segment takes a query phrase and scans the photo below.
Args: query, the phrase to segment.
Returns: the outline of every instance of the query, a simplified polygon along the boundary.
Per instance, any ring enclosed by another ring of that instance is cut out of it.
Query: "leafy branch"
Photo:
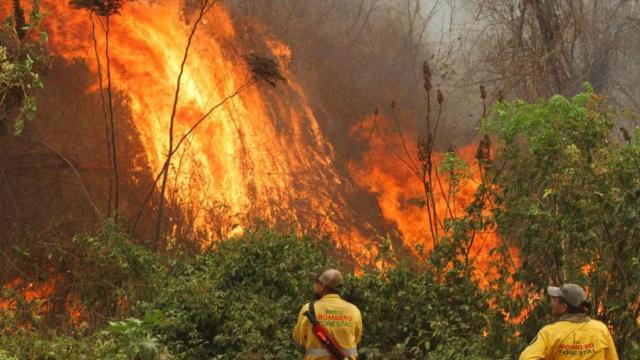
[[[47,41],[47,36],[45,32],[40,32],[40,37],[34,38],[34,32],[39,29],[41,14],[39,8],[39,1],[33,0],[32,9],[28,20],[26,19],[20,1],[13,0],[13,16],[6,18],[3,26],[0,30],[0,40],[4,43],[0,47],[0,127],[9,117],[14,117],[13,131],[14,135],[20,135],[24,129],[25,123],[33,120],[36,115],[37,105],[34,92],[43,87],[43,83],[39,73],[47,62],[43,49]],[[10,115],[17,111],[17,116]]]

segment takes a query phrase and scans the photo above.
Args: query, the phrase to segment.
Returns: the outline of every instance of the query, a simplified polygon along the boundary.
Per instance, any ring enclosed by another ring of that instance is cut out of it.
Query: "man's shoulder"
[[[559,331],[560,331],[568,326],[573,326],[571,325],[575,324],[567,321],[555,321],[555,322],[548,324],[544,326],[540,329],[539,334],[548,335],[546,336],[551,336]]]
[[[608,330],[607,326],[602,322],[598,320],[593,319],[589,319],[586,323],[584,322],[559,321],[546,325],[539,331],[541,332],[552,333],[558,330],[562,330],[568,328],[575,328],[587,326],[587,327],[602,330]]]
[[[333,297],[329,298],[325,297],[317,301],[318,304],[324,304],[328,305],[331,304],[333,306],[338,306],[344,309],[348,309],[349,311],[354,312],[360,313],[360,312],[356,305],[353,304],[349,302],[341,297]]]
[[[605,331],[609,331],[609,330],[606,324],[601,321],[594,319],[590,319],[589,321],[589,325],[590,327]]]
[[[344,306],[350,310],[350,311],[355,313],[360,314],[360,311],[357,306],[345,300],[342,300],[344,304]]]
[[[300,310],[300,313],[303,313],[309,310],[310,304],[311,303],[307,303],[303,305]]]
[[[555,322],[543,326],[539,331],[539,334],[547,334],[555,332],[555,330],[561,326],[559,323],[560,322]]]
[[[347,301],[345,301],[348,305],[349,306],[359,311],[358,307],[354,304]]]

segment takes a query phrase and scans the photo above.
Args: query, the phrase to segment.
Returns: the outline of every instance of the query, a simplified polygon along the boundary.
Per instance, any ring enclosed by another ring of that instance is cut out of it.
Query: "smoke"
[[[624,0],[578,2],[547,0],[528,2],[515,0],[500,2],[485,0],[463,0],[461,16],[466,18],[459,57],[468,59],[460,63],[472,82],[481,82],[496,88],[501,88],[508,97],[525,99],[530,101],[560,93],[569,97],[582,90],[582,82],[589,81],[597,92],[608,96],[614,103],[639,109],[637,83],[640,78],[640,70],[637,65],[640,22],[640,2]]]
[[[239,28],[243,30],[246,37],[261,36],[266,31],[289,45],[292,51],[291,70],[301,82],[316,112],[321,118],[325,131],[338,147],[348,145],[349,139],[344,136],[346,130],[379,107],[389,104],[392,100],[401,101],[409,108],[419,108],[417,65],[424,54],[423,46],[415,39],[424,35],[428,21],[421,13],[408,15],[406,6],[393,1],[323,1],[303,0],[294,2],[271,0],[256,0],[252,1],[229,1],[228,4]],[[412,30],[409,21],[414,21]]]
[[[349,129],[377,109],[384,115],[389,115],[392,100],[406,132],[422,133],[425,109],[420,70],[423,61],[429,61],[434,74],[434,88],[441,89],[445,97],[442,126],[436,148],[444,149],[473,141],[478,123],[484,111],[479,92],[481,84],[487,89],[489,106],[503,96],[531,101],[558,93],[571,96],[582,89],[582,82],[587,81],[617,104],[640,109],[640,94],[636,85],[640,79],[640,68],[635,60],[640,54],[640,2],[623,0],[603,2],[587,1],[574,6],[568,1],[542,1],[534,4],[517,0],[502,2],[486,0],[358,0],[326,1],[228,0],[227,4],[247,37],[268,32],[289,45],[292,51],[291,71],[300,79],[316,113],[322,120],[323,129],[339,150],[351,157],[361,145],[347,136]]]
[[[426,107],[421,72],[423,62],[427,60],[433,71],[433,87],[442,91],[444,98],[441,127],[435,145],[437,149],[443,150],[471,142],[475,138],[477,125],[484,112],[478,86],[485,84],[489,92],[489,100],[495,101],[505,84],[495,80],[499,75],[487,71],[486,54],[494,49],[483,46],[488,18],[478,16],[478,9],[472,1],[439,0],[403,1],[380,0],[336,1],[248,1],[232,0],[227,2],[236,20],[245,31],[248,37],[268,31],[289,45],[293,53],[291,69],[303,84],[317,115],[322,119],[323,129],[334,142],[338,150],[351,157],[363,146],[347,136],[348,130],[378,109],[381,115],[389,117],[395,113],[403,130],[408,133],[423,134]],[[391,102],[395,103],[395,110],[391,112]]]

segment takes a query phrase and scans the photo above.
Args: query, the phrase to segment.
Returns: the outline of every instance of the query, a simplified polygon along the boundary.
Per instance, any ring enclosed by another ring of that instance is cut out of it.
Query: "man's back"
[[[583,315],[565,315],[557,322],[542,328],[530,346],[520,355],[520,360],[619,360],[608,328],[602,322],[590,319]]]
[[[339,295],[335,294],[329,294],[324,296],[319,300],[314,303],[314,307],[317,320],[330,332],[334,339],[338,344],[350,357],[355,358],[357,354],[357,344],[360,340],[362,335],[362,323],[360,311],[352,304],[341,299]],[[302,308],[299,314],[297,323],[294,329],[293,337],[297,343],[304,347],[307,351],[305,358],[306,360],[311,359],[317,360],[322,359],[332,359],[320,342],[311,331],[311,324],[304,314],[309,308],[309,304],[305,304]]]

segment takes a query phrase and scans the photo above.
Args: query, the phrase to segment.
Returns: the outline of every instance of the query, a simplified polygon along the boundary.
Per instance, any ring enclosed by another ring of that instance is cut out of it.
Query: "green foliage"
[[[0,348],[0,360],[19,360],[17,357],[10,355],[4,350],[1,350]]]
[[[301,353],[294,346],[291,339],[291,332],[299,309],[310,296],[307,272],[318,269],[326,263],[321,253],[308,241],[260,230],[246,234],[243,238],[225,241],[197,258],[174,264],[160,292],[154,301],[140,306],[146,310],[159,310],[165,315],[165,321],[154,330],[177,358],[215,358],[220,359],[253,358],[277,359],[301,357]]]
[[[156,325],[159,320],[158,315],[145,316],[142,320],[131,318],[122,321],[112,322],[104,329],[84,338],[78,339],[68,336],[61,336],[54,334],[48,337],[44,337],[39,333],[32,330],[21,329],[10,336],[0,336],[0,360],[25,359],[45,359],[49,360],[76,359],[100,359],[119,360],[136,359],[145,360],[170,358],[166,349],[151,332],[151,327]]]
[[[112,337],[119,352],[138,359],[157,359],[162,355],[167,354],[166,350],[157,337],[153,336],[151,331],[153,326],[158,325],[162,320],[162,314],[158,311],[145,314],[142,320],[134,318],[128,318],[122,321],[109,322],[109,326],[98,334],[98,336]]]
[[[126,314],[137,301],[144,298],[153,292],[153,286],[155,278],[161,278],[166,272],[161,258],[140,245],[133,244],[126,235],[118,231],[114,223],[109,219],[96,235],[82,234],[74,237],[70,247],[62,250],[62,256],[65,260],[64,265],[68,270],[69,276],[65,279],[79,294],[82,303],[94,308],[109,317]]]
[[[77,324],[70,333],[81,336],[99,325],[105,325],[105,318],[125,316],[131,313],[132,307],[138,300],[152,296],[155,290],[152,286],[166,275],[166,267],[161,257],[132,242],[125,234],[119,232],[112,221],[107,221],[96,234],[81,234],[74,237],[72,243],[52,249],[48,257],[54,265],[63,269],[64,279],[58,282],[54,298],[64,299],[70,292],[78,296],[85,309],[83,324]],[[77,338],[51,331],[51,317],[61,314],[42,314],[40,310],[46,300],[26,301],[22,291],[4,288],[2,292],[2,301],[10,300],[13,308],[4,311],[0,305],[0,349],[20,359],[156,359],[167,354],[166,349],[152,332],[152,328],[162,321],[162,314],[155,312],[141,314],[140,319],[130,318],[120,321],[109,322],[103,329],[81,338]],[[47,304],[54,302],[49,298]]]
[[[19,2],[15,2],[14,7],[15,16],[6,19],[4,26],[0,28],[0,69],[0,127],[15,108],[19,110],[14,120],[14,134],[19,135],[23,130],[26,122],[33,120],[36,114],[36,107],[35,91],[44,86],[39,73],[47,62],[47,57],[44,53],[44,47],[47,41],[47,36],[45,32],[40,31],[38,35],[33,35],[38,31],[41,18],[39,7],[39,1],[35,0],[28,21],[25,20],[23,12]]]
[[[242,238],[223,242],[214,250],[189,261],[176,263],[161,292],[153,302],[142,304],[141,309],[163,312],[165,321],[154,330],[176,358],[259,359],[302,358],[302,353],[292,344],[291,333],[300,307],[309,300],[311,285],[306,272],[326,267],[326,260],[315,244],[290,236],[283,236],[262,230],[249,233]],[[489,342],[485,332],[493,325],[489,322],[495,317],[482,292],[466,273],[453,269],[436,274],[440,270],[425,264],[423,270],[417,271],[404,265],[382,272],[367,273],[362,276],[347,276],[344,296],[363,311],[365,331],[362,347],[362,358],[375,359],[425,358],[430,359],[500,359],[506,356],[505,350]]]
[[[99,16],[106,17],[119,14],[122,7],[126,2],[128,0],[72,0],[68,3],[73,7],[79,9],[85,9]]]
[[[640,330],[637,324],[640,302],[637,297],[638,265],[637,249],[640,245],[638,213],[640,215],[640,149],[637,132],[631,141],[617,141],[613,131],[615,122],[622,114],[606,106],[605,101],[586,86],[585,91],[571,99],[555,96],[547,100],[531,104],[520,102],[498,104],[489,118],[485,120],[483,127],[488,134],[495,137],[498,143],[497,163],[490,175],[500,191],[496,192],[495,220],[501,233],[508,243],[519,248],[522,263],[514,277],[527,288],[540,289],[547,285],[574,282],[586,285],[598,312],[597,316],[614,328],[614,336],[623,358],[638,358],[637,345],[640,340]],[[522,328],[525,337],[531,339],[539,326],[541,317],[534,321],[539,312],[531,315]],[[522,296],[509,306],[511,312],[527,307],[528,298]]]
[[[465,181],[471,178],[468,164],[453,151],[446,152],[438,167],[438,171],[446,180],[445,182],[450,189],[450,196],[455,197],[455,193],[459,190],[461,184]]]
[[[499,348],[491,348],[484,333],[489,325],[488,320],[492,311],[489,307],[485,297],[473,281],[462,273],[454,269],[446,271],[442,280],[432,267],[418,271],[401,264],[395,268],[382,273],[374,272],[358,277],[351,277],[345,296],[359,306],[362,312],[365,329],[362,347],[363,359],[403,359],[410,358],[433,359],[501,359],[504,355]]]
[[[311,297],[312,282],[308,278],[308,272],[339,265],[329,263],[321,250],[324,244],[264,230],[254,230],[239,238],[219,243],[195,257],[180,257],[165,261],[132,244],[108,223],[96,236],[81,235],[74,238],[75,250],[82,261],[77,264],[84,269],[85,282],[80,286],[80,275],[75,275],[73,282],[82,291],[84,303],[95,311],[109,312],[111,303],[118,302],[118,289],[135,290],[127,284],[135,282],[140,300],[124,320],[109,322],[92,334],[77,338],[16,327],[11,336],[0,335],[0,346],[9,357],[46,359],[189,359],[200,358],[223,359],[302,359],[303,353],[292,341],[292,332],[299,310]],[[388,255],[390,269],[356,276],[346,273],[344,297],[362,310],[365,329],[361,352],[362,359],[504,359],[506,354],[503,346],[488,334],[498,316],[488,304],[486,295],[465,272],[455,267],[439,267],[426,262],[413,269],[403,264],[393,266],[394,258]]]

